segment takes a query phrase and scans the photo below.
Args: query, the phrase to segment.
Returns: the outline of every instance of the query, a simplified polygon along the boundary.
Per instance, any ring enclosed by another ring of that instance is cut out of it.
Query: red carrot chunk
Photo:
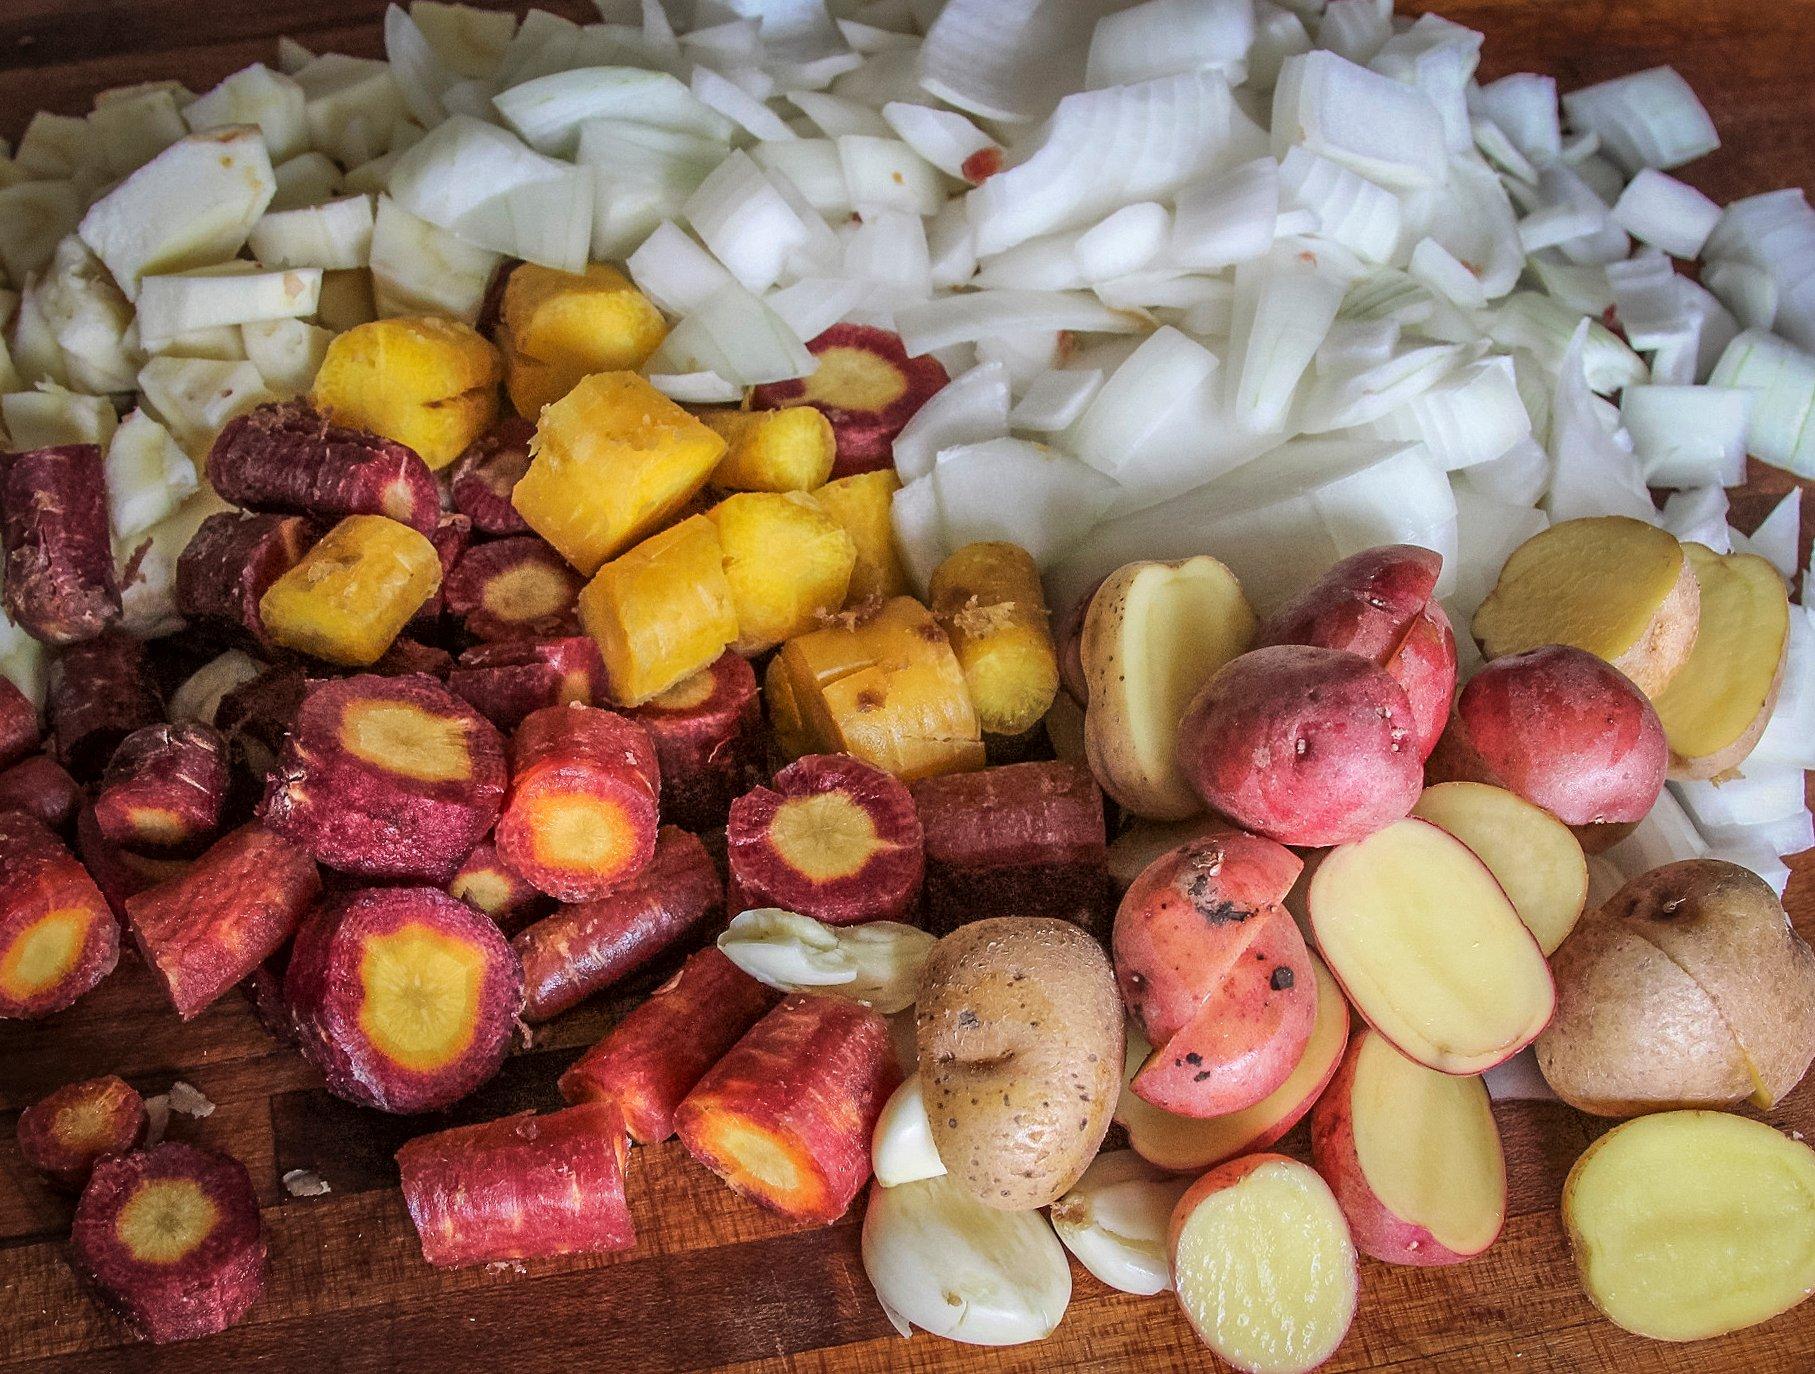
[[[445,884],[498,817],[506,780],[503,740],[489,722],[431,677],[386,678],[363,674],[309,685],[267,785],[260,813],[265,824],[307,850],[326,867],[371,878]]]
[[[553,901],[529,884],[506,863],[489,839],[479,843],[456,872],[448,887],[449,894],[489,916],[508,934],[513,934],[547,913]]]
[[[35,1019],[67,1008],[98,984],[117,965],[120,930],[103,896],[83,866],[42,823],[21,811],[0,812],[0,1019]]]
[[[473,527],[470,517],[457,513],[446,513],[441,516],[430,538],[439,562],[441,577],[435,590],[411,619],[408,626],[420,633],[430,633],[438,626],[447,609],[446,584],[452,571],[471,546]]]
[[[178,876],[187,870],[191,861],[183,858],[134,853],[115,844],[103,835],[96,820],[92,803],[83,802],[77,814],[74,829],[74,851],[105,899],[116,920],[125,928],[127,900],[148,889]]]
[[[53,666],[47,698],[47,710],[55,756],[80,782],[96,779],[125,738],[135,731],[163,720],[163,705],[151,673],[142,642],[116,631],[69,647]]]
[[[211,847],[183,873],[125,900],[128,927],[148,966],[182,1019],[190,1020],[256,969],[291,937],[320,896],[321,886],[315,864],[305,851],[264,827],[252,823],[233,832]]]
[[[781,995],[742,971],[714,945],[695,952],[671,979],[627,1015],[563,1074],[558,1087],[568,1102],[605,1102],[615,1107],[631,1140],[652,1145],[673,1136],[676,1108],[711,1067],[779,1000]]]
[[[441,514],[439,489],[431,470],[416,453],[399,443],[333,423],[304,402],[263,405],[229,423],[215,441],[206,465],[210,482],[222,499],[251,510],[312,516],[331,521],[358,514],[382,515],[432,535]]]
[[[230,776],[229,748],[225,737],[212,727],[196,722],[148,726],[127,737],[113,754],[94,797],[94,813],[101,834],[113,843],[131,851],[190,851],[219,832]]]
[[[224,628],[263,647],[269,643],[259,612],[259,603],[268,588],[299,562],[318,535],[311,521],[302,516],[224,512],[205,519],[177,559],[174,595],[178,611],[188,620],[216,628]]]
[[[53,831],[62,831],[74,816],[80,800],[80,787],[65,769],[50,756],[40,754],[26,759],[0,772],[0,810],[21,810],[33,816]]]
[[[34,752],[43,736],[37,707],[8,679],[0,677],[0,769],[7,769],[25,759]]]
[[[708,667],[627,714],[644,726],[653,741],[661,768],[661,810],[664,819],[694,831],[724,826],[731,802],[758,781],[767,750],[755,674],[746,659],[729,651]]]
[[[795,994],[764,1016],[702,1079],[676,1109],[676,1129],[690,1153],[741,1194],[796,1220],[829,1224],[842,1216],[870,1176],[870,1137],[883,1105],[901,1080],[886,1023],[875,1011],[845,999]]]
[[[926,875],[923,909],[929,929],[942,934],[972,920],[1007,915],[1042,916],[1069,920],[1091,931],[1104,930],[1111,910],[1102,794],[1087,769],[1062,761],[1040,761],[916,781],[911,789],[925,835]]]
[[[449,1107],[491,1079],[503,1062],[524,997],[520,961],[494,923],[465,904],[431,888],[371,888],[330,899],[304,921],[293,942],[283,988],[303,1054],[322,1072],[328,1091],[348,1101],[401,1115]]]
[[[51,645],[65,645],[95,638],[121,617],[122,604],[111,544],[101,450],[94,445],[69,445],[0,455],[0,534],[5,550],[3,589],[0,593],[8,616],[34,638]]]
[[[96,1167],[75,1211],[71,1240],[74,1266],[102,1302],[153,1343],[161,1344],[216,1334],[240,1320],[262,1294],[266,1265],[266,1247],[257,1202],[247,1170],[238,1160],[206,1148],[166,1141],[150,1149],[102,1160]]]
[[[474,442],[456,463],[451,483],[451,494],[455,509],[471,518],[476,529],[488,534],[505,536],[531,533],[529,526],[511,504],[511,492],[530,464],[530,443],[536,429],[533,421],[511,416]]]
[[[550,1019],[654,961],[666,952],[704,935],[723,914],[724,896],[718,873],[700,839],[674,827],[661,827],[651,860],[630,878],[596,899],[563,907],[522,930],[512,942],[523,963],[527,996],[524,1018],[532,1023]]]
[[[417,674],[429,676],[445,683],[453,667],[454,659],[452,654],[446,650],[411,638],[399,637],[371,667],[370,672],[381,677],[405,677]]]
[[[770,786],[757,788],[733,802],[726,827],[733,905],[738,910],[775,906],[832,924],[910,919],[924,877],[922,828],[907,787],[891,775],[848,754],[805,756],[777,772]]]
[[[469,548],[450,572],[443,590],[449,612],[463,619],[468,635],[482,641],[540,639],[577,633],[578,625],[575,607],[583,581],[549,543],[531,534],[492,541]]]
[[[108,1075],[65,1085],[21,1112],[16,1131],[22,1159],[52,1186],[66,1192],[80,1192],[99,1160],[135,1149],[144,1141],[149,1122],[143,1098],[119,1077]]]
[[[635,1233],[625,1196],[623,1135],[614,1111],[601,1104],[586,1104],[543,1115],[525,1112],[489,1122],[451,1129],[410,1141],[396,1153],[405,1199],[427,1263],[442,1268],[622,1250],[635,1244]]]
[[[498,851],[513,868],[539,890],[564,902],[586,902],[633,877],[649,862],[655,850],[660,782],[659,763],[646,729],[627,718],[599,708],[573,705],[543,708],[525,718],[511,739],[510,788],[494,834]]]
[[[605,705],[605,667],[596,641],[586,634],[549,639],[486,643],[464,651],[448,676],[449,688],[502,730],[515,730],[530,714],[547,707],[572,704]]]

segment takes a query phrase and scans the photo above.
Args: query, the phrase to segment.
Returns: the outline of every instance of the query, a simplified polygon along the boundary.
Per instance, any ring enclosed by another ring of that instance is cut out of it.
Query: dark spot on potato
[[[1281,965],[1274,969],[1270,979],[1270,987],[1277,992],[1293,988],[1295,981],[1295,976],[1293,971],[1289,966]]]
[[[1209,1070],[1203,1070],[1194,1075],[1193,1082],[1200,1083],[1208,1079],[1212,1076]]]
[[[1196,875],[1187,882],[1185,894],[1200,917],[1212,927],[1245,921],[1252,912],[1247,909],[1218,895],[1218,890],[1210,875]]]
[[[1195,1067],[1202,1064],[1202,1056],[1196,1052],[1190,1052],[1186,1054],[1184,1062],[1188,1063]]]
[[[962,1028],[969,1029],[977,1028],[981,1023],[978,1013],[971,1009],[965,1009],[958,1015],[958,1023]]]

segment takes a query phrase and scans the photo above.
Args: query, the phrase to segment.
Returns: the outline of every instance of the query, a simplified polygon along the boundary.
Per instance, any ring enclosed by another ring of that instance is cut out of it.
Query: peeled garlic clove
[[[1159,1171],[1130,1150],[1100,1154],[1074,1188],[1050,1207],[1051,1222],[1063,1243],[1093,1275],[1116,1290],[1147,1296],[1174,1288],[1167,1255],[1168,1224],[1175,1205],[1193,1181]]]
[[[835,929],[840,949],[848,957],[856,974],[853,983],[838,990],[840,995],[851,997],[888,1016],[914,1005],[921,971],[937,939],[930,933],[902,923],[877,921]]]
[[[873,1172],[878,1183],[887,1188],[943,1175],[947,1172],[934,1144],[925,1108],[921,1080],[916,1072],[907,1077],[886,1103],[875,1126],[872,1141]]]
[[[903,923],[878,921],[838,928],[802,915],[773,908],[758,908],[739,914],[719,937],[718,947],[746,973],[782,991],[820,991],[858,1001],[888,1016],[913,1004],[920,970],[936,938]]]
[[[946,1177],[872,1189],[861,1236],[864,1267],[885,1310],[936,1335],[971,1344],[997,1346],[1042,1340],[1060,1323],[1070,1299],[1071,1277],[1064,1250],[1041,1212],[1002,1212],[977,1203]]]

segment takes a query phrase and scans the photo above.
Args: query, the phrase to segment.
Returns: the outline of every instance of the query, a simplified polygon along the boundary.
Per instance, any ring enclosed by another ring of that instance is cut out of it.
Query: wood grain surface
[[[570,1370],[909,1371],[1207,1369],[1216,1365],[1167,1301],[1114,1294],[1074,1265],[1075,1294],[1065,1322],[1048,1342],[998,1353],[891,1331],[859,1263],[857,1213],[828,1229],[802,1229],[736,1199],[674,1144],[633,1151],[628,1186],[641,1243],[621,1257],[532,1263],[515,1272],[436,1272],[420,1261],[390,1154],[410,1134],[526,1106],[556,1106],[555,1075],[630,1002],[585,1006],[541,1031],[492,1085],[445,1117],[404,1123],[334,1101],[296,1054],[273,1043],[235,995],[185,1027],[160,1001],[142,969],[131,961],[77,1009],[32,1026],[0,1026],[0,1371],[272,1369],[494,1371],[522,1374]],[[159,1350],[136,1342],[84,1298],[63,1258],[71,1207],[38,1185],[19,1160],[12,1130],[18,1110],[60,1083],[112,1070],[149,1094],[186,1078],[218,1105],[204,1121],[176,1120],[172,1135],[218,1146],[245,1160],[258,1187],[272,1254],[268,1289],[245,1323],[219,1337]],[[1725,1371],[1772,1374],[1815,1370],[1815,1302],[1734,1337],[1677,1347],[1629,1337],[1598,1316],[1578,1288],[1555,1210],[1572,1160],[1607,1125],[1546,1103],[1498,1106],[1512,1181],[1508,1226],[1489,1253],[1454,1269],[1414,1270],[1364,1263],[1360,1317],[1329,1370],[1585,1372]],[[1815,166],[1815,4],[1807,0],[1463,0],[1440,11],[1488,33],[1483,71],[1548,70],[1567,88],[1660,62],[1676,64],[1710,105],[1726,145],[1683,175],[1720,199],[1808,181]],[[9,0],[0,9],[0,134],[16,137],[35,108],[84,112],[95,89],[155,77],[179,77],[198,90],[250,61],[271,58],[280,32],[316,48],[377,54],[382,0]],[[1735,509],[1748,529],[1793,482],[1757,466]],[[1815,940],[1815,855],[1803,858],[1788,903],[1804,936]],[[1768,1119],[1815,1138],[1815,1088],[1806,1083]],[[292,1168],[315,1169],[333,1188],[322,1198],[288,1199],[279,1179]],[[1804,492],[1805,530],[1815,523],[1815,502]],[[584,19],[586,4],[548,6]],[[1304,1154],[1302,1128],[1285,1147]]]

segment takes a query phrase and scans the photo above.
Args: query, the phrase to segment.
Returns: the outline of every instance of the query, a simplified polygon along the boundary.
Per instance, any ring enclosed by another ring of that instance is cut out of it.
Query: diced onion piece
[[[787,142],[758,143],[749,148],[750,155],[771,176],[786,179],[818,213],[834,218],[848,216],[853,208],[850,193],[836,143],[830,138],[808,139],[796,138]]]
[[[1216,354],[1169,325],[1151,333],[1103,385],[1070,434],[1070,442],[1079,458],[1105,474],[1125,484],[1127,468],[1151,457],[1154,433],[1170,423],[1175,409],[1190,404],[1193,395],[1208,382],[1221,364]]]
[[[1489,336],[1504,348],[1528,350],[1546,371],[1554,374],[1562,370],[1565,354],[1582,319],[1549,297],[1530,291],[1520,291],[1507,298],[1493,311],[1488,323]],[[1599,394],[1609,394],[1648,380],[1648,370],[1633,349],[1597,321],[1590,321],[1582,353],[1590,389]]]
[[[1658,517],[1634,456],[1616,443],[1596,412],[1597,403],[1583,372],[1589,322],[1583,319],[1573,335],[1562,364],[1553,400],[1549,448],[1556,466],[1546,499],[1546,509],[1554,521],[1590,516],[1623,515],[1654,523]]]
[[[886,116],[860,103],[824,92],[797,90],[786,93],[786,98],[829,140],[848,134],[888,137],[892,131],[900,137],[900,130],[891,125]],[[890,35],[906,39],[910,45],[916,41],[904,35]]]
[[[923,216],[936,212],[947,199],[935,169],[907,144],[899,139],[846,135],[835,140],[850,202],[861,216],[893,209]]]
[[[907,422],[892,444],[895,466],[904,484],[931,474],[938,452],[1007,436],[1010,420],[1010,389],[1007,369],[999,362],[985,362],[960,374],[931,396]]]
[[[1230,354],[1236,415],[1250,431],[1263,432],[1281,428],[1296,387],[1334,320],[1349,285],[1346,276],[1320,254],[1284,240],[1265,259],[1243,264],[1236,269],[1235,322]]]
[[[700,102],[736,124],[755,138],[776,141],[789,141],[797,137],[792,129],[760,100],[752,96],[726,77],[706,66],[695,66],[690,83],[691,92]]]
[[[779,279],[791,253],[808,242],[808,228],[781,192],[746,153],[734,152],[709,174],[685,203],[684,215],[704,243],[747,289],[764,291]]]
[[[733,281],[722,286],[675,325],[648,364],[651,371],[672,374],[712,372],[732,383],[748,386],[806,376],[817,362],[791,328],[756,296]]]
[[[432,127],[446,118],[448,111],[442,99],[442,94],[459,80],[457,74],[445,66],[437,52],[409,13],[393,2],[387,9],[384,20],[384,32],[386,56],[403,102],[416,122],[425,127]]]
[[[1043,568],[1087,534],[1115,500],[1116,486],[1108,478],[1061,452],[1023,440],[1001,439],[941,451],[932,474],[948,548],[995,539],[1019,544]]]
[[[1305,434],[1364,426],[1416,400],[1456,368],[1463,350],[1456,344],[1425,344],[1347,372],[1335,371],[1318,373],[1301,398],[1296,425]]]
[[[871,311],[890,310],[904,304],[924,303],[933,293],[932,268],[923,219],[914,214],[899,210],[871,211],[850,233],[844,245],[843,262],[844,275],[851,283],[864,288],[864,299]]]
[[[1634,451],[1647,484],[1660,487],[1735,486],[1744,482],[1747,430],[1752,401],[1751,393],[1736,388],[1646,385],[1626,388],[1621,399],[1622,421],[1634,440]]]
[[[1315,153],[1302,145],[1294,145],[1279,164],[1280,196],[1287,206],[1308,210],[1317,216],[1313,234],[1336,241],[1370,262],[1386,263],[1393,257],[1401,232],[1401,208],[1397,196],[1336,162]]]
[[[1428,237],[1419,241],[1412,251],[1409,268],[1411,276],[1463,309],[1478,308],[1486,304],[1486,294],[1480,281],[1468,267],[1434,239]]]
[[[891,518],[897,547],[911,581],[922,596],[926,595],[934,570],[952,550],[947,546],[937,492],[930,473],[926,476],[906,482],[892,497]]]
[[[911,355],[923,353],[994,336],[1039,331],[1065,331],[1120,333],[1140,332],[1144,325],[1137,317],[1108,308],[1087,294],[1012,290],[983,290],[955,296],[898,311],[896,327]]]
[[[1433,104],[1419,91],[1323,50],[1287,59],[1275,89],[1272,112],[1272,139],[1275,156],[1282,158],[1297,143],[1393,190],[1440,185],[1447,177],[1448,154],[1442,120]]]
[[[1413,439],[1422,442],[1435,460],[1448,471],[1456,471],[1495,461],[1531,434],[1532,424],[1518,391],[1510,358],[1492,357],[1469,364],[1389,412],[1361,426],[1366,434],[1384,438]]]
[[[466,115],[456,115],[432,130],[399,157],[392,170],[388,192],[400,207],[439,227],[452,230],[467,215],[495,197],[521,187],[568,175],[574,170],[569,165],[537,153],[510,132]]]
[[[538,152],[570,157],[576,149],[581,125],[590,120],[604,118],[628,120],[729,143],[736,130],[735,123],[701,101],[681,81],[666,72],[619,66],[595,66],[554,72],[517,84],[495,96],[494,103],[508,125]]]
[[[1102,386],[1104,379],[1102,369],[1052,370],[1042,373],[1029,386],[1008,416],[1009,425],[1015,429],[1044,433],[1055,433],[1067,428],[1078,420]]]
[[[1561,101],[1574,129],[1597,133],[1601,145],[1629,176],[1647,167],[1671,170],[1715,150],[1721,144],[1713,122],[1687,82],[1671,67],[1661,66],[1602,82],[1565,95]]]
[[[835,324],[845,319],[869,294],[869,288],[864,282],[832,277],[807,277],[770,293],[765,298],[768,305],[802,341],[811,341]]]
[[[923,159],[948,176],[975,184],[1000,167],[1002,148],[963,114],[913,103],[896,101],[883,105],[881,115],[889,130]]]
[[[456,234],[477,246],[556,270],[573,273],[583,272],[590,256],[594,203],[594,181],[591,167],[564,167],[558,176],[526,183],[482,202],[461,216],[452,227]]]
[[[1496,584],[1504,564],[1518,546],[1547,527],[1549,522],[1544,514],[1527,504],[1505,502],[1459,482],[1452,486],[1457,513],[1457,559],[1455,588],[1447,600],[1447,608],[1458,625],[1466,624]]]
[[[1213,270],[1263,257],[1276,239],[1281,194],[1280,167],[1270,156],[1249,161],[1211,178],[1193,183],[1178,193],[1169,258],[1182,267]]]
[[[1721,215],[1720,207],[1700,191],[1675,178],[1651,168],[1643,168],[1626,187],[1613,209],[1614,221],[1640,241],[1684,260],[1698,257]]]
[[[696,308],[734,278],[718,261],[683,230],[671,222],[663,222],[625,262],[634,284],[658,307],[669,314],[684,314]]]
[[[1151,0],[1131,8],[1104,14],[1092,32],[1086,67],[1085,86],[1096,89],[1204,69],[1235,69],[1244,63],[1255,38],[1254,6],[1247,0]]]
[[[1528,73],[1507,76],[1478,88],[1473,99],[1532,164],[1541,165],[1554,161],[1561,155],[1561,126],[1556,81],[1550,76]]]
[[[686,404],[729,404],[742,401],[746,389],[709,371],[679,374],[655,372],[647,374],[647,379],[655,389],[671,399]]]
[[[1763,522],[1749,535],[1735,535],[1734,542],[1741,550],[1766,559],[1787,579],[1794,579],[1798,568],[1798,549],[1800,541],[1800,491],[1791,491],[1780,500]]]
[[[1078,236],[1074,251],[1085,280],[1099,282],[1136,272],[1158,257],[1167,244],[1171,229],[1171,214],[1164,206],[1154,202],[1137,202],[1114,212]]]
[[[1729,503],[1725,490],[1718,485],[1673,491],[1666,499],[1661,515],[1660,526],[1683,542],[1699,542],[1717,553],[1724,554],[1731,551],[1731,531],[1727,522]]]
[[[1764,331],[1749,329],[1737,336],[1722,355],[1709,381],[1716,387],[1745,389],[1754,393],[1747,438],[1748,451],[1766,462],[1805,475],[1815,475],[1815,357]]]
[[[1702,284],[1735,316],[1740,326],[1747,329],[1770,330],[1776,320],[1779,293],[1775,280],[1768,269],[1737,260],[1721,259],[1704,263],[1701,273]]]
[[[913,66],[920,86],[928,93],[961,110],[990,120],[1031,121],[1046,115],[1062,91],[1075,89],[1082,74],[1083,28],[1089,21],[1090,7],[1054,5],[1040,0],[948,0],[931,23]]]

